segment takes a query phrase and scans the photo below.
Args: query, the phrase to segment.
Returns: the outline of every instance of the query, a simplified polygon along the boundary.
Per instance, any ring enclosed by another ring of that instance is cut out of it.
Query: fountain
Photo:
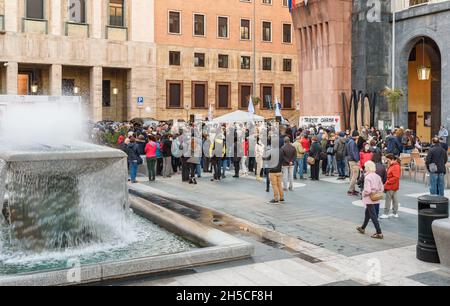
[[[221,261],[236,257],[249,256],[249,247],[221,232],[217,233],[190,223],[180,216],[134,199],[134,208],[143,218],[131,212],[128,194],[126,156],[122,151],[86,143],[83,120],[84,114],[79,97],[16,96],[0,96],[0,196],[2,200],[0,220],[0,284],[67,284],[72,282],[63,278],[73,266],[69,263],[74,259],[81,266],[79,271],[87,271],[75,282],[88,282],[173,268],[178,264],[186,266],[211,261]],[[211,256],[208,246],[222,245],[216,237],[225,237],[226,252],[217,254],[217,249],[212,250],[215,256]],[[188,253],[198,250],[194,258]],[[206,248],[198,249],[198,244]],[[170,260],[166,256],[175,256]],[[190,241],[180,236],[189,237]]]

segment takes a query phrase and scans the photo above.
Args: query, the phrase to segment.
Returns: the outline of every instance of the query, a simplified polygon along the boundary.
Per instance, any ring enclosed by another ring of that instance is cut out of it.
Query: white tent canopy
[[[218,117],[213,120],[214,123],[242,123],[250,121],[260,122],[265,120],[265,118],[261,116],[256,115],[252,115],[247,112],[239,110],[236,111],[219,117]]]

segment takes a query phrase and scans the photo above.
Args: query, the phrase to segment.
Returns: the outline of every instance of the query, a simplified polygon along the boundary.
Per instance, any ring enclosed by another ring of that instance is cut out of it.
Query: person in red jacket
[[[366,143],[364,143],[362,151],[360,153],[360,167],[363,171],[364,169],[364,167],[365,163],[372,160],[373,154],[370,150],[370,144]]]
[[[388,219],[389,217],[393,217],[397,218],[399,217],[398,213],[399,205],[397,194],[400,186],[401,168],[399,163],[396,158],[393,154],[389,154],[386,156],[388,165],[387,176],[387,180],[384,187],[386,194],[386,202],[384,214],[379,219]],[[391,208],[391,204],[393,208],[393,213],[389,214]]]

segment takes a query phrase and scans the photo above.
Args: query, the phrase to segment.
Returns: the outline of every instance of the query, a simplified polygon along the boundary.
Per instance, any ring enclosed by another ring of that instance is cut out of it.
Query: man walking
[[[289,184],[289,190],[293,192],[293,174],[294,164],[297,154],[295,147],[291,143],[290,137],[285,137],[283,146],[281,149],[281,153],[283,162],[282,163],[283,183],[283,187],[284,191],[288,191],[288,182]]]
[[[446,164],[448,160],[448,156],[446,151],[442,147],[439,143],[439,138],[435,137],[432,140],[432,146],[427,155],[426,160],[426,166],[430,174],[430,194],[444,196],[444,192],[445,184],[444,184],[446,172]]]
[[[360,159],[360,155],[356,143],[359,137],[358,131],[354,131],[351,138],[349,140],[346,145],[346,151],[347,157],[349,164],[350,186],[348,192],[348,196],[358,196],[359,194],[355,189],[356,184],[359,174],[360,169],[359,165]]]
[[[301,143],[302,137],[298,135],[297,139],[294,144],[294,148],[296,149],[296,158],[294,168],[294,179],[298,179],[297,178],[298,173],[300,177],[300,181],[305,179],[303,175],[304,171],[303,165],[306,151],[303,147]]]
[[[347,141],[346,137],[345,132],[340,132],[339,137],[335,142],[335,155],[338,172],[339,178],[338,176],[338,180],[345,180],[346,176],[345,165],[345,157],[346,159],[345,152],[345,148]]]

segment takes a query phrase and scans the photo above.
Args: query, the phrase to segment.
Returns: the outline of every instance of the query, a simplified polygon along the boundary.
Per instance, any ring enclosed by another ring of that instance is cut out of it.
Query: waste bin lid
[[[420,203],[435,204],[447,204],[449,203],[449,199],[445,197],[441,196],[429,195],[419,196],[418,200]]]

